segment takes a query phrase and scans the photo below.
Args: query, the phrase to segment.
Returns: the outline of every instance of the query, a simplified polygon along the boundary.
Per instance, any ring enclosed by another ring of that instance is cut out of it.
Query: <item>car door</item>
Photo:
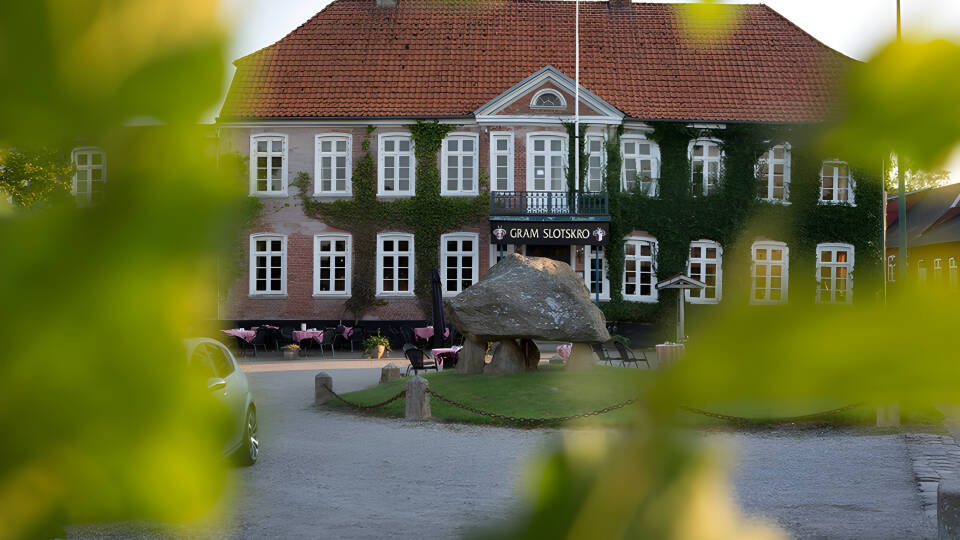
[[[232,428],[225,443],[225,451],[229,451],[237,447],[242,440],[245,422],[246,406],[248,391],[246,379],[244,375],[238,368],[230,353],[218,344],[204,342],[199,344],[191,357],[191,365],[196,371],[201,372],[207,377],[206,382],[213,396],[221,402],[229,412]],[[218,379],[222,380],[224,384],[219,384]]]

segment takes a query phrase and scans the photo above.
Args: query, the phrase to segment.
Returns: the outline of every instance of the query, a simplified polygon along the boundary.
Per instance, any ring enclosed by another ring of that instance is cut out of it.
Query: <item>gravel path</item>
[[[249,376],[259,406],[263,455],[255,467],[231,471],[237,483],[234,502],[224,502],[223,518],[202,526],[169,528],[159,524],[131,523],[72,528],[70,538],[237,538],[241,539],[358,538],[456,538],[481,525],[504,520],[519,503],[515,486],[525,459],[557,437],[558,430],[528,430],[447,424],[417,424],[313,409],[313,371],[260,368]],[[748,513],[772,519],[796,538],[920,538],[936,536],[935,521],[924,515],[903,435],[873,435],[868,432],[776,429],[762,432],[709,432],[706,439],[731,448],[734,484],[742,506]],[[342,393],[377,383],[380,369],[325,368],[333,377],[335,390]]]

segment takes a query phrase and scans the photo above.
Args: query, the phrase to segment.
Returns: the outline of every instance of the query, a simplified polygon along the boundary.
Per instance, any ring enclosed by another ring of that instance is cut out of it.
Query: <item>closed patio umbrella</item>
[[[435,266],[432,271],[432,298],[433,320],[434,333],[432,341],[435,347],[443,343],[445,327],[445,321],[443,309],[442,286],[440,275]]]

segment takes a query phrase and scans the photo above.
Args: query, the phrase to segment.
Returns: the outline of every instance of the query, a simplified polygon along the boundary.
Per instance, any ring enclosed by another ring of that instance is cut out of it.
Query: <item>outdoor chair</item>
[[[301,339],[298,344],[300,347],[300,351],[299,355],[302,357],[309,357],[309,354],[313,346],[316,342],[316,340],[312,338]]]
[[[603,343],[593,344],[592,348],[598,359],[600,363],[607,362],[611,367],[616,357],[611,356],[608,350]]]
[[[430,370],[439,371],[436,360],[425,361],[427,355],[424,351],[411,344],[406,344],[403,349],[404,355],[410,362],[405,374],[408,375],[412,369],[415,376],[420,371]]]
[[[329,347],[332,355],[335,359],[335,352],[333,346],[335,335],[334,329],[328,328],[323,331],[322,336],[322,340],[318,343],[314,343],[319,347],[321,354],[322,359],[325,359],[324,347]]]
[[[642,362],[646,363],[648,369],[652,368],[644,352],[641,351],[639,357],[636,356],[632,350],[627,347],[621,342],[617,340],[612,341],[620,356],[621,365],[625,367],[627,363],[632,363],[635,367],[639,368],[639,363]]]
[[[344,345],[348,343],[348,341],[343,335],[345,328],[342,324],[337,326],[334,330],[334,334],[332,344],[334,348],[339,348],[343,349]]]
[[[261,326],[256,329],[254,338],[249,343],[253,348],[255,357],[257,354],[257,347],[263,347],[265,353],[272,337],[272,331],[262,326]]]
[[[280,329],[279,334],[279,344],[281,347],[290,344],[294,343],[293,336],[292,338],[293,327],[285,326]]]
[[[246,356],[246,350],[251,349],[253,350],[255,355],[256,350],[254,346],[243,338],[242,337],[234,336],[237,344],[239,354],[242,358]]]
[[[353,327],[353,331],[348,339],[350,346],[351,353],[355,351],[354,344],[357,344],[357,348],[362,349],[364,340],[368,337],[367,330],[356,325]]]

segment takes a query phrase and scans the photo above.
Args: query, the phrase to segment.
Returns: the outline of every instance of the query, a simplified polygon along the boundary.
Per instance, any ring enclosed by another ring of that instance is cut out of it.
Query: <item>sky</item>
[[[867,60],[882,46],[896,37],[896,0],[767,0],[763,2],[755,0],[730,0],[726,3],[765,3],[825,44],[847,55],[860,60]],[[279,40],[329,4],[332,0],[223,0],[223,17],[234,33],[229,53],[231,60],[250,54]],[[960,44],[960,0],[901,0],[902,25],[905,39],[926,39],[944,37]],[[947,166],[953,173],[953,180],[960,183],[960,145]],[[234,72],[231,64],[228,75]],[[645,0],[659,2],[667,0]],[[674,2],[687,0],[669,0]]]

